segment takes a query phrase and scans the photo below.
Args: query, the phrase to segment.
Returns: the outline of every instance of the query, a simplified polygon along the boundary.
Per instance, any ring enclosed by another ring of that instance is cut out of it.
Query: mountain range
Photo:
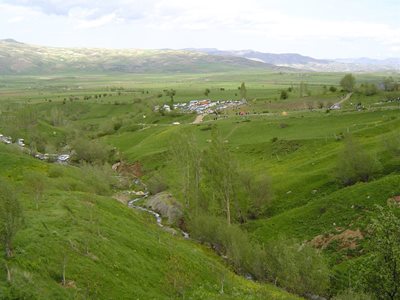
[[[265,53],[252,50],[231,50],[225,51],[212,48],[204,48],[200,49],[185,49],[188,50],[215,55],[241,57],[251,60],[283,67],[287,67],[304,70],[313,71],[352,72],[385,71],[400,71],[400,58],[391,58],[379,60],[380,59],[362,58],[332,59],[318,59],[294,53],[285,53],[281,54]]]
[[[0,74],[38,74],[80,72],[94,73],[103,72],[138,73],[153,73],[168,72],[181,73],[246,70],[292,71],[296,70],[308,71],[341,72],[396,71],[400,71],[400,58],[395,58],[380,60],[367,58],[345,59],[318,59],[294,53],[277,54],[260,52],[251,50],[234,50],[230,51],[211,48],[203,48],[199,49],[191,48],[179,50],[165,49],[155,50],[133,49],[76,48],[69,48],[49,47],[26,44],[10,39],[2,39],[0,43]]]

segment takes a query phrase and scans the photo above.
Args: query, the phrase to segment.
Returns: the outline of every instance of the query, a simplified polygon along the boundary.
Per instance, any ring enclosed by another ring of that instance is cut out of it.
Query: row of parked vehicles
[[[70,154],[52,154],[44,153],[46,154],[39,153],[35,153],[33,156],[38,159],[45,161],[48,161],[62,163],[68,163],[69,159],[70,159]],[[13,142],[12,138],[8,136],[4,136],[3,134],[0,134],[0,142],[1,142],[5,144],[12,144]],[[18,138],[15,143],[17,145],[22,148],[25,147],[25,143],[24,139],[20,138]]]

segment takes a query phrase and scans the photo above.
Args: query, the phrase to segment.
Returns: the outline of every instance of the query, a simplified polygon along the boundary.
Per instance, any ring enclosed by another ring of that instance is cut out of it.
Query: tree
[[[271,185],[269,177],[267,175],[263,174],[256,179],[253,174],[249,172],[241,172],[240,177],[240,184],[243,188],[244,194],[246,195],[241,196],[241,207],[246,207],[246,216],[241,216],[241,218],[248,217],[254,219],[260,216],[265,212],[267,207],[271,200]]]
[[[336,176],[339,181],[344,185],[351,185],[359,181],[367,182],[375,173],[379,171],[380,167],[379,162],[370,155],[362,148],[360,144],[355,141],[350,135],[345,138],[345,144],[343,149],[338,158],[336,170]]]
[[[361,85],[361,90],[366,96],[370,96],[375,95],[378,91],[377,86],[375,84],[371,83],[365,83]]]
[[[28,186],[30,190],[34,195],[35,205],[36,203],[36,209],[40,208],[39,207],[39,203],[42,199],[45,187],[45,183],[44,178],[41,174],[32,172],[33,173],[29,173],[26,177],[26,181]]]
[[[211,92],[209,88],[206,88],[204,92],[204,94],[207,98],[210,93]]]
[[[354,89],[356,82],[356,81],[355,77],[351,74],[347,74],[340,80],[340,84],[344,91],[348,92],[352,92]]]
[[[186,205],[189,209],[197,211],[199,205],[201,166],[202,156],[195,137],[191,134],[185,132],[171,142],[170,151],[170,155],[171,161],[177,170],[180,176],[183,193]]]
[[[110,148],[105,146],[96,141],[92,141],[85,139],[81,137],[72,142],[73,149],[75,150],[75,154],[72,156],[72,160],[78,162],[85,162],[93,164],[98,163],[104,163],[110,159],[111,153]]]
[[[398,82],[397,84],[391,76],[387,77],[385,77],[383,81],[383,86],[385,91],[393,91],[397,89],[398,87]]]
[[[308,89],[308,84],[303,82],[302,80],[299,85],[299,96],[302,97],[308,96],[310,95],[310,91]]]
[[[176,94],[176,90],[172,89],[164,91],[166,92],[166,96],[170,97],[170,109],[173,110],[174,108],[174,97]]]
[[[242,99],[247,99],[247,89],[244,82],[242,82],[240,88],[239,87],[240,93],[240,95]]]
[[[334,86],[330,86],[329,89],[330,92],[335,93],[337,90],[338,89]]]
[[[4,247],[6,257],[9,258],[13,256],[13,243],[15,236],[22,225],[23,221],[22,208],[14,190],[8,183],[1,179],[0,180],[0,223],[0,234],[2,246]]]
[[[280,94],[280,99],[283,100],[287,99],[289,96],[287,91],[283,90],[282,90]]]
[[[398,215],[398,208],[393,205],[388,207],[377,207],[377,214],[372,220],[369,230],[371,234],[369,241],[368,247],[370,251],[368,257],[361,270],[362,286],[366,291],[376,295],[377,299],[400,299],[400,219]]]
[[[206,151],[203,165],[205,184],[209,188],[208,193],[212,194],[211,199],[211,204],[215,209],[224,211],[228,225],[231,225],[232,215],[232,211],[234,204],[236,194],[235,193],[235,179],[238,178],[236,166],[226,145],[216,130],[214,129],[212,133],[212,140],[210,148]]]

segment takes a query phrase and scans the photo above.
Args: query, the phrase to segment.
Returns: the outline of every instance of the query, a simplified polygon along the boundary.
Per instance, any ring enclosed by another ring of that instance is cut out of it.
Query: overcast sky
[[[370,57],[377,58],[400,57],[400,0],[240,0],[117,0],[101,1],[79,0],[0,0],[0,38],[12,38],[22,42],[52,46],[124,48],[187,48],[252,49],[266,52],[281,53],[298,53],[319,58]]]

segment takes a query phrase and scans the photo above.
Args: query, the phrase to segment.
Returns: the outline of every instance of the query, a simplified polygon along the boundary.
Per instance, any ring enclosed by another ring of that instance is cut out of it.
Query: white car
[[[25,147],[24,139],[20,138],[17,140],[17,144],[21,147]]]
[[[6,144],[11,144],[12,142],[12,141],[11,137],[3,136],[1,136],[0,138],[0,142],[1,141]]]
[[[57,161],[60,162],[66,162],[70,159],[70,155],[68,154],[62,154],[64,155],[60,155],[57,157]]]

